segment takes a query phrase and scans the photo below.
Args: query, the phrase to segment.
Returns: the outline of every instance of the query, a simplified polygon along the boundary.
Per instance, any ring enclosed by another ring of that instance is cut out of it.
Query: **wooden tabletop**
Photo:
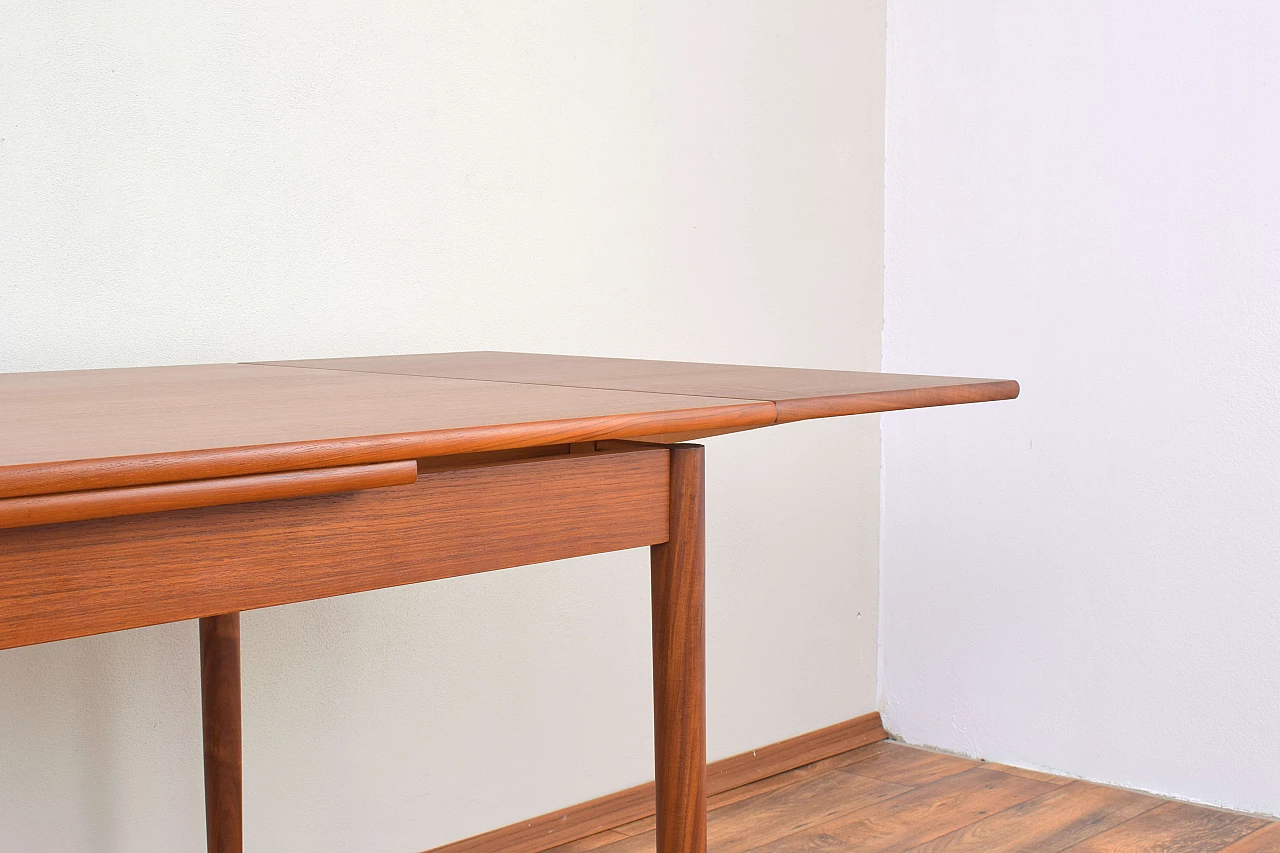
[[[608,439],[660,436],[690,438],[811,418],[1014,398],[1019,391],[1016,381],[490,352],[472,352],[262,363],[0,374],[0,498],[244,475]]]

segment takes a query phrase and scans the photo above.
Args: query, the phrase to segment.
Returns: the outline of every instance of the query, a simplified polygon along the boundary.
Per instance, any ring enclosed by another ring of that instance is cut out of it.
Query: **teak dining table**
[[[470,352],[295,361],[0,374],[0,649],[182,620],[199,619],[207,836],[209,853],[241,853],[240,611],[641,546],[650,546],[658,853],[706,853],[703,448],[689,440],[805,419],[1014,398],[1019,390],[1014,381],[491,352]]]

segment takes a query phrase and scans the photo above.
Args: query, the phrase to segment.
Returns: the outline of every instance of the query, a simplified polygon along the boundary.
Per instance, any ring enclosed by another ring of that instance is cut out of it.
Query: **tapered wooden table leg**
[[[241,706],[239,612],[199,619],[200,640],[207,846],[208,853],[243,853],[242,811]]]
[[[703,449],[700,445],[671,445],[670,541],[651,548],[652,618],[655,719],[657,853],[706,853],[705,590],[704,586],[705,536]]]

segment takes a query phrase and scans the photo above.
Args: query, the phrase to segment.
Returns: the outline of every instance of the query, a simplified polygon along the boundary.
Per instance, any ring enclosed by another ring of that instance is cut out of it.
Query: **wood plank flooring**
[[[1280,853],[1280,824],[1249,816],[1007,766],[976,761],[884,741],[718,794],[709,800],[710,853]],[[645,818],[554,849],[548,853],[654,853],[654,819]]]

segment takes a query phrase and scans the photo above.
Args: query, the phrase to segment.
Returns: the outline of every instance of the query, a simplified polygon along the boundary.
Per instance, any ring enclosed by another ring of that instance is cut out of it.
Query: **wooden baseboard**
[[[426,853],[536,853],[647,817],[654,814],[654,790],[651,782],[436,848]],[[707,767],[707,795],[713,795],[887,738],[878,713],[870,713],[857,718],[711,763]]]

